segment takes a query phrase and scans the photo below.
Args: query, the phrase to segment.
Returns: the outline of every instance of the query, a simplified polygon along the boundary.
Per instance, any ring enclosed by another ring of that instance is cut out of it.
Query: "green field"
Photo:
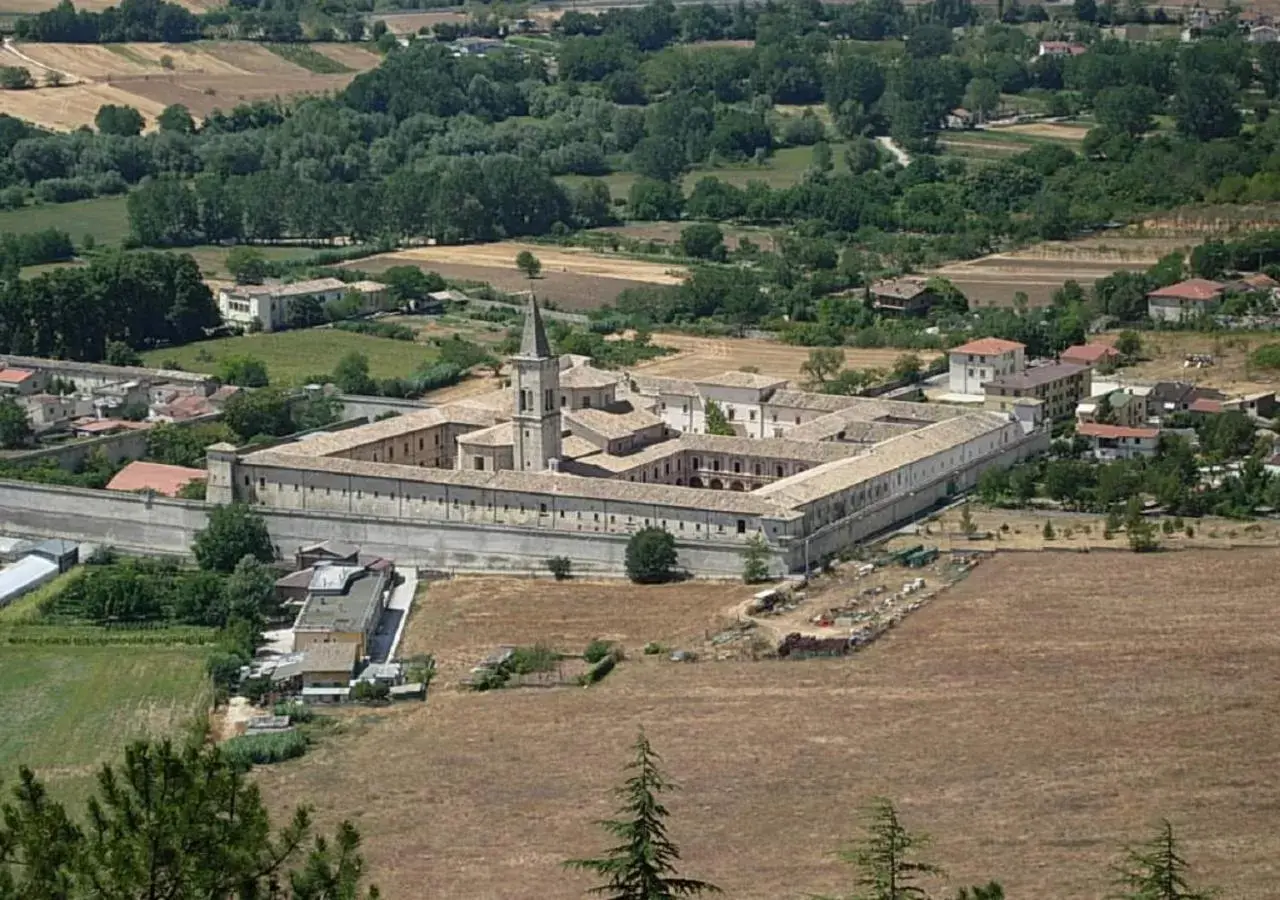
[[[776,150],[763,165],[748,163],[694,169],[683,176],[682,186],[687,196],[700,178],[712,176],[741,188],[751,181],[761,181],[774,188],[791,186],[801,181],[812,162],[813,152],[812,147],[789,147]],[[614,198],[626,198],[638,176],[631,172],[620,171],[607,174],[599,179],[605,182]],[[845,143],[831,142],[831,147],[835,173],[847,172],[843,158]],[[575,186],[590,179],[586,176],[566,175],[555,179],[567,186]]]
[[[196,260],[205,278],[230,279],[231,275],[225,268],[226,259],[232,247],[207,245],[181,248],[175,252],[190,254]],[[254,245],[254,249],[260,252],[266,260],[276,262],[303,259],[313,256],[323,248],[303,246]]]
[[[204,670],[205,651],[200,648],[9,645],[0,650],[5,665],[0,666],[0,779],[11,785],[19,764],[31,765],[60,800],[80,801],[91,788],[98,765],[115,759],[129,742],[151,736],[172,736],[206,710],[210,692]]]
[[[373,378],[407,377],[423,362],[434,358],[435,348],[422,344],[376,337],[325,328],[246,335],[200,342],[179,347],[154,350],[143,354],[145,365],[157,366],[168,360],[177,362],[183,370],[214,373],[220,360],[229,356],[251,356],[266,363],[271,384],[283,386],[303,384],[310,376],[329,373],[345,353],[356,351],[367,355]]]
[[[264,47],[285,60],[317,74],[341,74],[353,71],[350,67],[303,44],[265,43]]]
[[[0,232],[25,233],[52,228],[60,229],[68,233],[77,246],[81,245],[85,235],[92,235],[97,244],[117,244],[130,233],[125,196],[116,196],[59,204],[44,204],[24,207],[20,209],[0,211]]]

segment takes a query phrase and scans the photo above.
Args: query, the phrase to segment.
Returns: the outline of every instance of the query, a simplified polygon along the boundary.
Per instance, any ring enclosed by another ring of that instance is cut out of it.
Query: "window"
[[[582,408],[586,409],[591,408],[591,399],[589,395],[584,394],[582,398]]]
[[[424,449],[424,439],[419,436],[418,445],[418,450],[421,451]]]
[[[260,476],[259,481],[259,488],[264,490],[265,486],[265,478]]]
[[[746,530],[746,524],[745,520],[738,519],[737,522],[737,534],[744,534]]]
[[[755,421],[756,417],[756,413],[754,409],[749,412],[749,421]]]
[[[719,472],[721,467],[720,460],[713,460],[713,471]]]
[[[795,415],[795,424],[800,426],[801,422],[801,418],[798,414],[796,417]]]
[[[561,407],[565,407],[567,404],[567,397],[562,394],[561,397],[561,404],[560,402]]]
[[[478,471],[483,471],[485,467],[484,463],[485,463],[484,457],[480,456],[475,456],[473,461],[474,465],[474,469]]]
[[[547,515],[547,507],[545,503],[541,503],[539,506],[539,511],[540,515]]]
[[[733,471],[736,475],[741,472],[741,464],[738,460],[733,463]]]
[[[406,456],[409,452],[409,442],[405,441],[403,447],[403,452]]]
[[[387,459],[390,463],[394,458],[394,448],[388,445],[387,452]]]
[[[784,476],[784,469],[782,465],[777,465],[775,468],[776,477],[781,478]]]
[[[774,423],[778,421],[778,416],[776,412],[775,411],[772,415],[771,419]]]
[[[760,476],[762,473],[762,468],[760,464],[756,463],[753,470],[756,476]]]
[[[244,477],[244,482],[245,486],[249,486],[251,482],[250,476],[246,475]]]
[[[525,389],[521,389],[519,393],[519,411],[524,412],[529,410],[531,405],[530,392]]]
[[[436,432],[433,436],[434,440],[434,445],[438,446],[440,442],[440,434]]]
[[[696,469],[700,468],[700,462],[699,458],[692,458],[691,464],[692,468]]]
[[[729,407],[727,411],[727,420],[731,421],[735,420],[736,412],[734,408]]]
[[[554,391],[551,389],[546,389],[544,399],[544,410],[549,411],[555,407],[554,396]]]

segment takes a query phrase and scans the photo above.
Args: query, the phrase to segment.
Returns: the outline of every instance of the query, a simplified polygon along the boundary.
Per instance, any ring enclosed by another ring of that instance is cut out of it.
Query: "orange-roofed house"
[[[1115,348],[1108,345],[1096,343],[1085,344],[1072,346],[1062,351],[1059,358],[1062,362],[1099,367],[1113,366],[1119,362],[1121,355]]]
[[[1149,317],[1155,321],[1180,322],[1217,309],[1226,291],[1226,285],[1216,281],[1194,278],[1151,291],[1147,295]]]
[[[207,481],[208,474],[207,470],[140,461],[134,461],[125,466],[106,486],[108,490],[131,492],[146,490],[174,498],[184,486],[193,481]]]
[[[1088,422],[1077,425],[1077,435],[1087,439],[1095,458],[1102,461],[1154,456],[1158,450],[1160,429],[1150,427],[1136,427]]]
[[[950,364],[949,388],[951,393],[983,397],[983,384],[995,378],[1019,373],[1026,369],[1025,354],[1025,344],[991,337],[974,340],[949,350]]]
[[[28,369],[5,367],[0,369],[0,391],[23,396],[30,396],[37,392],[40,382],[36,372]]]

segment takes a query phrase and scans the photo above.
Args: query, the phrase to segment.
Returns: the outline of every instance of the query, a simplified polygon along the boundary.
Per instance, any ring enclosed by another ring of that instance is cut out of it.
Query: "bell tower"
[[[561,456],[561,428],[559,378],[559,359],[552,355],[536,299],[531,295],[526,306],[521,346],[519,352],[511,358],[513,370],[512,384],[515,394],[513,465],[516,471],[539,472],[550,467],[550,463]]]

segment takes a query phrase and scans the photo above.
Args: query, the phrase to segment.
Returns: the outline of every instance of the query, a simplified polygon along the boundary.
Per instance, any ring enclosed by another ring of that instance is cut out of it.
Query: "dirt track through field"
[[[675,285],[682,282],[685,272],[681,267],[600,254],[585,250],[562,249],[509,241],[499,243],[441,247],[425,247],[398,251],[395,255],[407,260],[427,263],[444,262],[481,267],[488,267],[519,272],[515,264],[516,255],[524,251],[532,252],[542,264],[542,272],[558,272],[657,284]]]
[[[859,809],[874,795],[893,797],[907,826],[934,835],[925,857],[949,870],[949,881],[929,884],[935,896],[953,896],[957,887],[999,879],[1010,897],[1092,900],[1107,894],[1121,843],[1142,839],[1159,816],[1175,822],[1198,884],[1218,886],[1231,900],[1272,900],[1280,870],[1280,786],[1272,776],[1280,762],[1280,621],[1271,586],[1280,551],[1180,552],[1137,557],[1126,552],[1011,554],[987,563],[862,654],[836,661],[674,663],[638,652],[645,640],[679,643],[712,624],[743,587],[701,583],[647,590],[626,585],[466,580],[432,585],[409,623],[408,649],[434,652],[454,674],[500,643],[545,643],[578,652],[592,635],[621,636],[630,657],[597,687],[467,694],[453,690],[446,675],[427,701],[355,716],[349,732],[325,739],[303,759],[254,771],[276,810],[314,802],[323,827],[353,816],[374,878],[387,896],[572,899],[583,895],[591,880],[563,871],[561,861],[602,851],[609,840],[592,822],[610,815],[630,743],[642,725],[680,789],[669,797],[672,836],[683,850],[682,872],[714,881],[734,900],[771,900],[847,890],[852,872],[833,855],[859,825]]]

